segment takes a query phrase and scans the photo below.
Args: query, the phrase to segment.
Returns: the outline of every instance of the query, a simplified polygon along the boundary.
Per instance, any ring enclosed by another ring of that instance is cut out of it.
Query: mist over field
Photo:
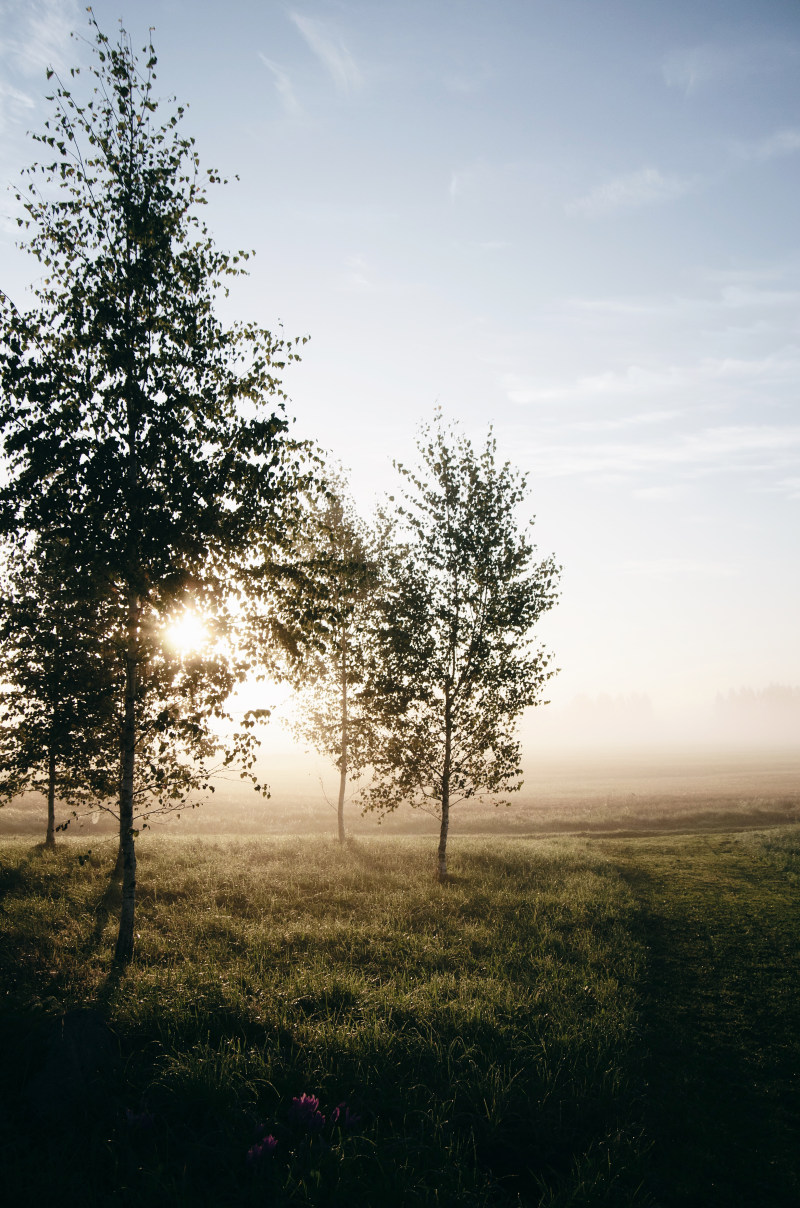
[[[699,827],[750,826],[800,820],[800,746],[774,744],[744,748],[728,744],[699,744],[667,747],[607,745],[528,750],[523,788],[498,807],[478,798],[454,806],[451,824],[453,835],[665,831]],[[214,792],[197,808],[186,807],[152,822],[139,841],[147,843],[161,835],[243,834],[335,834],[337,773],[328,762],[288,743],[261,761],[260,773],[269,785],[270,797],[266,799],[235,777],[218,779]],[[380,822],[375,814],[362,815],[354,784],[345,807],[348,832],[355,836],[390,834],[435,834],[439,823],[433,815],[403,806]],[[45,800],[32,794],[0,810],[0,835],[38,835],[43,829]],[[71,821],[67,833],[74,837],[112,833],[119,827],[112,816],[93,810]],[[70,820],[69,809],[57,809],[57,821]]]

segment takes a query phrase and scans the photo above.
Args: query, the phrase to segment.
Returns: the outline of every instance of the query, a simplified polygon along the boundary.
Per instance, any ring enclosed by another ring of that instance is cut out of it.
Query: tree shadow
[[[92,930],[83,947],[83,952],[88,953],[96,949],[100,946],[104,932],[113,911],[118,912],[121,907],[122,893],[122,871],[118,864],[115,864],[103,893],[95,907],[95,917]]]
[[[647,1186],[658,1208],[729,1208],[733,1205],[757,1205],[761,1208],[790,1208],[800,1202],[800,1167],[795,1132],[800,1122],[798,1027],[800,1023],[796,1001],[779,1020],[764,1011],[772,990],[770,980],[776,954],[769,951],[771,939],[762,934],[759,945],[738,944],[729,919],[715,912],[713,893],[677,894],[660,877],[629,868],[624,875],[642,904],[641,930],[648,952],[648,970],[643,992],[643,1050],[642,1107],[644,1128],[652,1143]]]
[[[59,850],[57,846],[47,845],[43,840],[30,847],[16,864],[0,866],[0,901],[6,894],[26,888],[28,875],[35,860],[39,860],[46,855],[55,854]]]

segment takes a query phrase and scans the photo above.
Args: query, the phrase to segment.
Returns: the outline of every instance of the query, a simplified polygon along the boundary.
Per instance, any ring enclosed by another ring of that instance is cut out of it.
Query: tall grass
[[[752,918],[765,919],[798,867],[797,832],[782,843],[752,835],[731,837],[728,855],[703,850],[706,839],[649,841],[649,845],[605,841],[461,838],[452,855],[452,880],[442,887],[431,879],[430,839],[390,837],[339,846],[317,837],[203,841],[154,836],[141,843],[137,951],[124,973],[111,968],[117,887],[111,880],[113,843],[69,840],[52,853],[19,841],[1,845],[0,965],[4,980],[3,1160],[11,1202],[147,1205],[646,1205],[694,1203],[670,1191],[664,1114],[654,1104],[653,1077],[663,1079],[663,1111],[684,1111],[680,1087],[666,1074],[674,1009],[692,1011],[691,958],[658,927],[681,927],[688,911],[706,912],[752,870]],[[109,1049],[77,1089],[60,1086],[52,1020],[87,1006],[112,1029]],[[317,1130],[292,1120],[291,1101],[304,1093],[318,1097],[325,1124]],[[765,975],[756,1015],[784,1001],[782,988]],[[732,946],[741,923],[733,895],[719,931]],[[359,1121],[348,1129],[331,1117],[342,1102]],[[276,1140],[273,1153],[247,1153],[268,1134]],[[691,858],[704,870],[698,887],[685,877]]]

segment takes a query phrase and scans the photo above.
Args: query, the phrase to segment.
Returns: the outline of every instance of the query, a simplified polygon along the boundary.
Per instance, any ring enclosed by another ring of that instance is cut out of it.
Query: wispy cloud
[[[800,289],[793,286],[798,274],[795,265],[790,262],[755,269],[705,270],[695,275],[703,287],[711,287],[713,292],[709,297],[707,289],[701,294],[672,293],[663,295],[595,296],[568,298],[558,304],[557,313],[565,319],[591,318],[595,317],[629,323],[638,319],[655,321],[662,325],[665,320],[681,320],[708,325],[719,321],[727,311],[754,308],[800,308]],[[792,287],[784,288],[784,282],[789,282]]]
[[[625,574],[666,580],[691,578],[698,579],[715,579],[736,577],[742,573],[743,568],[740,564],[665,557],[656,559],[632,560],[620,563],[616,569]]]
[[[259,57],[272,75],[275,87],[284,110],[288,113],[294,115],[300,112],[301,107],[294,92],[293,86],[289,75],[280,65],[259,52]]]
[[[451,202],[463,200],[494,214],[496,220],[509,209],[524,205],[539,207],[547,195],[547,185],[543,183],[547,168],[539,161],[523,158],[494,159],[479,157],[453,165],[447,178],[447,189]]]
[[[685,493],[685,488],[674,484],[667,485],[663,484],[661,485],[641,487],[634,489],[631,493],[633,498],[649,501],[655,501],[659,502],[674,501]]]
[[[763,493],[776,494],[781,495],[790,500],[796,500],[800,499],[800,474],[775,480],[763,485],[761,489]]]
[[[707,358],[695,364],[646,367],[633,365],[622,371],[609,371],[551,385],[532,385],[519,375],[505,374],[502,379],[509,400],[518,404],[573,402],[590,402],[603,399],[615,400],[633,397],[643,399],[666,394],[697,397],[702,388],[720,384],[729,389],[738,384],[789,384],[796,382],[800,364],[799,352],[790,349],[785,352],[749,359],[729,357],[723,358]],[[666,416],[670,412],[655,413]]]
[[[448,188],[450,200],[454,203],[458,198],[480,194],[484,194],[487,188],[495,184],[498,180],[507,178],[509,171],[509,165],[490,165],[484,162],[476,162],[471,164],[454,169],[451,173]]]
[[[746,143],[736,143],[734,149],[741,158],[759,161],[765,161],[787,156],[800,151],[800,129],[792,128],[784,128],[758,141]]]
[[[578,432],[603,432],[635,428],[667,423],[681,416],[683,412],[676,410],[664,410],[660,411],[648,411],[631,414],[614,419],[577,421],[570,424],[571,430]]]
[[[665,203],[681,197],[690,191],[692,184],[689,180],[675,175],[665,174],[653,167],[646,167],[636,171],[618,176],[594,188],[584,196],[567,202],[564,207],[568,214],[589,217],[601,217],[623,210],[629,210],[649,205]]]
[[[362,84],[362,75],[349,50],[342,39],[329,31],[323,23],[316,19],[292,12],[290,18],[311,50],[318,58],[330,75],[338,91],[346,95],[358,91]]]
[[[725,473],[747,473],[764,476],[773,484],[783,480],[788,484],[794,483],[800,448],[800,426],[743,424],[703,428],[695,432],[676,434],[670,439],[661,438],[657,441],[579,444],[574,442],[539,443],[529,451],[528,463],[541,477],[602,476],[625,480],[664,471],[694,477]]]
[[[362,293],[372,292],[375,288],[370,267],[365,257],[361,255],[355,255],[347,258],[345,263],[346,269],[343,280],[343,287],[347,292]]]
[[[34,101],[30,96],[9,84],[0,81],[0,133],[4,133],[10,124],[19,120],[23,114],[31,111],[34,107]]]
[[[5,6],[4,17],[17,17],[18,29],[16,36],[5,41],[2,50],[19,72],[28,77],[42,76],[49,66],[61,73],[74,62],[76,55],[71,39],[71,32],[85,28],[84,13],[74,0],[17,0]]]
[[[708,43],[674,50],[665,57],[662,66],[662,75],[666,84],[681,91],[688,97],[705,87],[734,81],[739,83],[743,77],[758,75],[793,67],[800,61],[800,44],[767,42],[736,44],[720,44]]]
[[[703,45],[673,51],[667,55],[662,65],[662,76],[668,87],[676,88],[688,96],[704,85],[717,80],[726,78],[740,70],[744,59],[744,50],[740,48],[727,48],[710,45]]]

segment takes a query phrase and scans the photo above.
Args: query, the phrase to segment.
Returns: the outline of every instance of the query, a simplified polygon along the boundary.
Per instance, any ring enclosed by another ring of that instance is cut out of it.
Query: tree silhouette
[[[301,656],[290,664],[290,677],[299,687],[295,703],[295,732],[332,760],[339,773],[337,808],[337,832],[340,843],[345,841],[344,806],[349,775],[357,778],[364,770],[368,749],[367,718],[361,699],[366,673],[366,651],[378,574],[371,538],[347,496],[345,481],[340,477],[310,511],[305,537],[306,557],[301,592],[316,599],[316,642],[303,647]]]
[[[373,661],[369,676],[372,719],[370,759],[376,778],[364,792],[365,808],[388,812],[404,802],[434,810],[441,821],[436,873],[441,880],[447,877],[446,853],[451,805],[479,793],[500,794],[521,787],[520,746],[514,735],[515,722],[525,708],[540,703],[540,693],[551,672],[549,655],[532,646],[531,627],[554,603],[559,569],[552,558],[534,562],[534,548],[517,522],[516,513],[526,496],[525,479],[507,464],[497,465],[496,445],[491,433],[481,451],[438,416],[433,426],[423,427],[418,444],[421,464],[416,471],[397,466],[406,484],[394,513],[394,537],[386,549]]]
[[[74,807],[112,793],[118,785],[118,733],[115,715],[117,668],[108,648],[109,618],[102,602],[93,598],[90,584],[76,582],[62,549],[45,549],[41,543],[31,549],[11,549],[3,568],[0,607],[0,798],[6,799],[26,791],[42,792],[47,800],[46,846],[55,844],[55,799]]]
[[[180,132],[183,109],[155,97],[156,56],[150,41],[139,60],[124,29],[113,45],[91,18],[94,37],[93,92],[80,102],[72,92],[75,68],[66,83],[57,79],[44,131],[33,136],[47,158],[29,169],[20,193],[26,247],[46,272],[34,288],[35,306],[25,313],[3,301],[0,417],[9,480],[0,493],[0,519],[6,533],[41,533],[64,544],[77,570],[86,573],[123,616],[116,637],[123,661],[119,816],[124,872],[117,960],[129,960],[133,949],[136,858],[133,819],[141,685],[147,678],[155,621],[186,600],[213,611],[236,590],[236,566],[253,567],[264,548],[283,541],[296,496],[299,450],[288,439],[283,396],[277,376],[297,348],[251,323],[224,327],[214,313],[216,300],[248,255],[218,252],[198,214],[208,184],[220,183],[214,170],[202,175],[193,140]]]

